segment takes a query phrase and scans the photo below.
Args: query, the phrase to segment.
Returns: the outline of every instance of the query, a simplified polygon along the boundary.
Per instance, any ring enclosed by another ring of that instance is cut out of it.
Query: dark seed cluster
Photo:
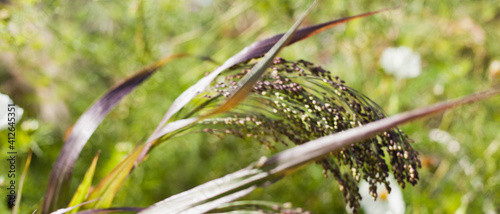
[[[254,86],[251,99],[259,101],[258,106],[254,106],[251,111],[234,111],[227,118],[209,119],[201,122],[208,127],[203,131],[221,136],[228,134],[236,135],[242,138],[254,138],[268,147],[274,149],[275,142],[280,142],[286,145],[293,143],[298,145],[320,137],[339,132],[384,118],[384,114],[378,105],[362,94],[347,86],[343,80],[336,76],[332,76],[330,72],[309,62],[302,60],[291,62],[281,58],[276,58],[269,70]],[[324,169],[325,176],[332,175],[337,181],[347,203],[356,212],[361,198],[357,184],[362,178],[370,184],[370,192],[373,197],[377,196],[377,183],[383,183],[390,192],[388,180],[389,170],[388,159],[395,178],[402,187],[408,182],[413,185],[417,183],[418,175],[417,169],[420,165],[417,152],[410,145],[411,140],[400,129],[392,129],[368,140],[351,146],[318,162]],[[226,76],[224,80],[214,85],[215,93],[225,96],[229,95],[231,90],[236,88],[237,83],[249,70],[253,64],[241,66],[237,73]]]

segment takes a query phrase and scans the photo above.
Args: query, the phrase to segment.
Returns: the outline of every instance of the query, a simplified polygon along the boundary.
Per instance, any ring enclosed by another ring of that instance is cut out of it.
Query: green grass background
[[[20,0],[0,5],[0,91],[11,96],[15,103],[26,110],[22,121],[36,120],[40,123],[38,130],[24,130],[18,127],[17,142],[19,177],[30,147],[35,151],[24,189],[21,205],[21,213],[30,213],[39,207],[48,181],[49,172],[61,148],[66,130],[99,96],[116,83],[163,56],[180,53],[208,56],[220,63],[253,42],[287,30],[309,5],[311,1],[211,1],[206,7],[194,0],[175,1],[107,0],[94,1]],[[327,31],[285,49],[280,56],[290,60],[305,59],[321,66],[342,78],[352,87],[364,93],[380,105],[389,115],[461,96],[491,87],[499,79],[489,75],[488,67],[495,60],[500,60],[500,4],[496,1],[459,1],[455,0],[433,1],[344,1],[322,0],[307,19],[305,26],[379,9],[402,6],[396,10],[354,21]],[[492,213],[500,211],[500,99],[496,97],[486,101],[457,109],[401,127],[413,139],[424,163],[419,184],[403,190],[407,213]],[[268,156],[275,153],[254,142],[229,137],[222,139],[202,133],[175,138],[155,149],[146,162],[134,170],[118,193],[113,206],[148,206],[167,197],[242,168],[264,155]],[[105,175],[138,143],[151,133],[174,99],[216,65],[187,57],[168,64],[122,101],[101,124],[82,152],[75,168],[71,190],[76,189],[97,150],[101,150],[94,183]],[[321,167],[313,164],[267,188],[259,189],[244,198],[288,202],[316,213],[345,213],[343,198],[334,180],[323,177]],[[399,81],[383,72],[378,61],[383,50],[388,46],[409,46],[422,56],[422,74],[416,78]],[[460,151],[455,154],[448,151],[447,147],[429,139],[429,131],[436,128],[448,131],[460,145]],[[1,162],[0,181],[0,213],[8,212],[4,191],[8,182],[6,164]],[[6,139],[1,137],[0,157],[6,157]],[[433,92],[440,87],[444,89],[442,94]],[[7,136],[5,129],[0,136]]]

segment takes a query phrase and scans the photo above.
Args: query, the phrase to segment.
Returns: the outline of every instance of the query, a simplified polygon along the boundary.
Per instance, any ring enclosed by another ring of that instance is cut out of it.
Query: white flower
[[[397,47],[399,48],[389,47],[384,50],[380,59],[380,62],[385,72],[394,76],[399,79],[412,78],[417,77],[421,72],[421,64],[420,55],[414,52],[411,48],[403,46]]]
[[[359,186],[360,192],[362,199],[360,203],[361,208],[365,211],[366,214],[403,214],[405,211],[405,203],[403,199],[402,191],[396,181],[390,175],[389,179],[391,191],[390,194],[386,189],[384,184],[377,184],[377,198],[375,201],[369,193],[369,185],[366,181],[362,181]]]
[[[13,102],[10,98],[10,97],[4,94],[0,93],[0,131],[5,129],[8,128],[8,104],[12,104]],[[21,108],[17,106],[16,105],[15,115],[15,119],[16,123],[20,120],[23,114],[24,110]]]

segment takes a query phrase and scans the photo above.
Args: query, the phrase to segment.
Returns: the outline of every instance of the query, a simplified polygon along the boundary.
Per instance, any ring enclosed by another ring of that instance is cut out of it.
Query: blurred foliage
[[[253,41],[286,31],[309,4],[304,1],[216,1],[204,0],[164,1],[116,1],[0,0],[0,89],[26,111],[21,123],[31,119],[39,121],[38,129],[17,129],[18,169],[22,169],[30,147],[34,152],[31,168],[25,183],[21,211],[29,212],[39,207],[51,167],[59,152],[67,129],[89,105],[115,83],[157,59],[175,53],[187,53],[209,57],[220,63]],[[490,87],[498,76],[489,75],[489,66],[495,60],[500,60],[500,5],[494,1],[366,1],[343,1],[323,0],[306,21],[307,25],[378,9],[403,6],[397,10],[351,22],[284,49],[281,55],[290,60],[304,59],[323,66],[346,81],[348,85],[365,94],[380,105],[389,115],[478,91]],[[439,116],[401,127],[416,142],[413,146],[420,152],[423,165],[419,184],[403,190],[408,213],[486,212],[500,209],[500,168],[499,98],[494,98],[481,103],[451,111]],[[118,193],[114,206],[148,206],[171,195],[244,167],[261,156],[273,153],[257,143],[233,137],[219,138],[201,133],[176,138],[154,150],[146,162],[133,172]],[[72,190],[76,189],[96,152],[102,150],[96,172],[95,183],[112,169],[123,157],[150,134],[174,98],[217,65],[196,59],[181,59],[168,65],[122,101],[101,124],[84,149],[75,168]],[[265,189],[259,189],[244,198],[248,200],[266,200],[292,203],[316,213],[345,212],[345,206],[335,181],[323,177],[320,166],[312,165]],[[423,72],[418,78],[399,81],[383,73],[378,62],[381,53],[386,47],[406,45],[422,56]],[[459,150],[453,153],[447,145],[431,140],[430,133],[435,129],[446,131],[459,143]],[[0,187],[5,188],[8,173],[4,169],[0,173]],[[0,212],[7,212],[5,196],[1,194]],[[5,158],[4,146],[0,148],[0,157]],[[0,144],[6,145],[5,139],[1,137]]]

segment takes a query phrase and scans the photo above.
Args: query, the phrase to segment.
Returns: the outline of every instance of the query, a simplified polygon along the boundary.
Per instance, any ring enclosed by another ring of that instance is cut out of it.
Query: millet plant
[[[182,53],[166,57],[139,71],[115,86],[99,99],[78,119],[64,145],[52,170],[41,213],[100,213],[122,211],[145,213],[189,213],[226,212],[244,207],[249,204],[232,202],[258,188],[270,185],[308,164],[315,163],[323,167],[325,176],[334,176],[347,204],[356,212],[361,198],[357,184],[363,179],[369,183],[371,196],[377,198],[377,184],[383,183],[390,192],[388,178],[391,173],[402,188],[408,183],[415,185],[419,178],[417,170],[421,165],[416,151],[411,146],[412,140],[396,126],[464,104],[470,103],[496,95],[500,92],[498,87],[460,99],[449,101],[388,117],[378,105],[360,92],[348,86],[342,79],[331,72],[306,60],[289,61],[277,56],[281,49],[339,24],[385,11],[381,10],[301,28],[299,27],[313,7],[312,5],[287,33],[278,35],[251,44],[186,90],[174,101],[157,127],[149,137],[102,179],[95,187],[91,188],[92,180],[97,163],[97,155],[76,192],[71,196],[68,190],[74,165],[81,151],[96,128],[119,101],[171,60],[186,57],[198,57]],[[181,193],[169,197],[149,207],[111,207],[115,194],[133,169],[144,161],[152,150],[162,143],[168,143],[171,138],[180,133],[204,132],[222,137],[232,135],[246,139],[253,139],[273,150],[277,150],[276,144],[284,144],[290,148],[270,157],[264,157],[245,168]],[[250,204],[256,211],[267,213],[300,213],[300,211],[277,207],[270,203]]]

